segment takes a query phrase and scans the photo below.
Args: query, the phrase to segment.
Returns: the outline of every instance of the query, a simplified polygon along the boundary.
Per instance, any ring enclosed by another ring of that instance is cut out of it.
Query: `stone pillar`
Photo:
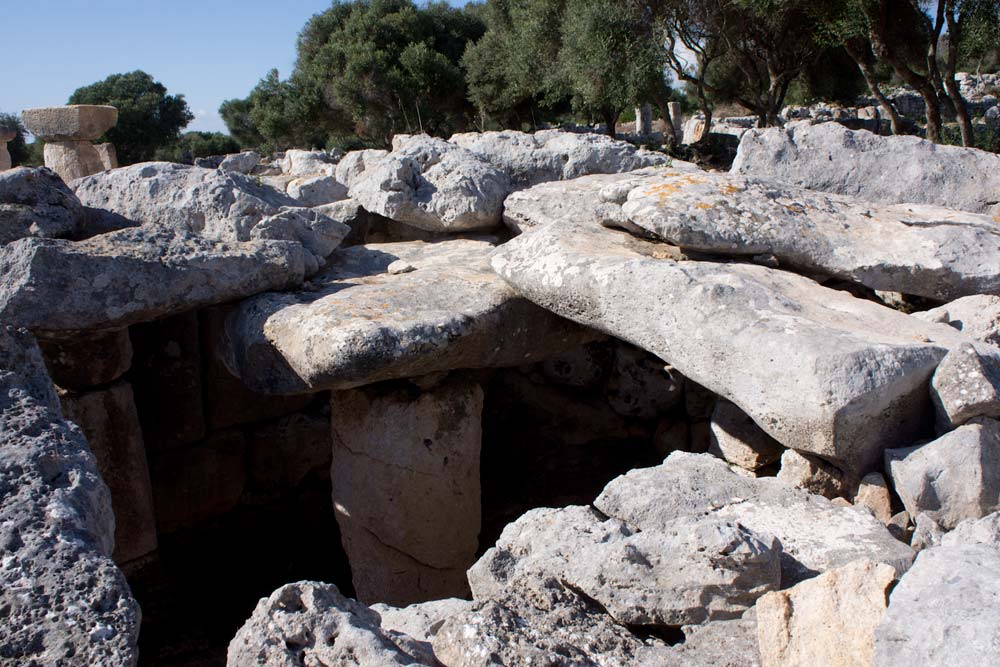
[[[636,119],[635,128],[635,133],[641,137],[646,137],[651,135],[653,131],[652,107],[647,103],[640,106],[636,107],[635,112]]]
[[[481,524],[480,460],[484,392],[478,384],[468,379],[450,378],[424,392],[407,386],[371,387],[334,393],[331,398],[331,422],[333,446],[331,473],[333,503],[358,598],[366,604],[383,602],[399,607],[427,600],[464,596],[469,591],[465,571],[474,563]]]
[[[17,133],[14,129],[0,128],[0,171],[4,171],[10,169],[12,164],[11,157],[7,148],[7,143],[15,138]]]
[[[675,139],[678,144],[682,143],[684,138],[683,133],[684,119],[682,110],[679,102],[669,102],[668,108],[675,134]]]
[[[104,143],[95,145],[95,148],[102,164],[103,170],[109,170],[118,168],[118,164],[116,150],[113,144],[109,143]]]
[[[22,119],[29,131],[45,143],[44,153],[45,165],[60,175],[66,182],[103,171],[111,163],[113,151],[100,150],[91,143],[117,123],[118,110],[110,106],[84,105],[27,109],[22,112]]]

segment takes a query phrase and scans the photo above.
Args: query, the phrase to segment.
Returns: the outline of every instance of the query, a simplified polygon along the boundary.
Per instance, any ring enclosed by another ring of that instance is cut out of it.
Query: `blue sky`
[[[331,6],[328,0],[13,0],[3,8],[2,46],[9,65],[5,79],[0,85],[0,111],[19,112],[24,108],[65,104],[74,89],[104,78],[110,74],[143,69],[166,86],[171,93],[183,93],[196,117],[187,130],[226,131],[216,112],[224,99],[244,96],[269,69],[276,67],[286,77],[294,64],[296,36],[309,17]],[[464,5],[466,0],[449,0],[451,5]]]

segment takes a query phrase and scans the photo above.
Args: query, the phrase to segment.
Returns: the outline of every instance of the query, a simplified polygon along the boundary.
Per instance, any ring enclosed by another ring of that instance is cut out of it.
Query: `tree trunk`
[[[664,143],[670,147],[676,146],[676,139],[677,133],[672,121],[669,108],[669,101],[664,98],[658,104],[665,127],[664,134]]]
[[[901,134],[901,119],[898,112],[892,103],[881,90],[873,69],[874,57],[870,52],[866,54],[868,46],[853,45],[849,42],[845,44],[845,49],[850,57],[856,62],[873,96],[877,101],[884,114],[889,118],[892,134],[897,135]]]
[[[613,110],[609,109],[603,109],[602,114],[606,127],[606,134],[613,139],[617,139],[616,124],[619,114]]]
[[[958,56],[958,44],[961,38],[962,22],[960,18],[957,22],[949,8],[947,18],[949,33],[949,46],[946,61],[946,71],[944,77],[944,84],[954,107],[962,138],[963,146],[972,148],[975,144],[974,128],[968,111],[968,107],[955,78]]]

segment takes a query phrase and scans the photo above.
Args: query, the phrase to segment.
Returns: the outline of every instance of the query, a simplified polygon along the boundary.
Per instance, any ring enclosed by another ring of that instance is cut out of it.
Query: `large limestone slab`
[[[333,446],[331,473],[333,503],[358,597],[364,601],[401,605],[466,594],[465,570],[474,562],[481,524],[480,474],[481,418],[484,395],[480,386],[471,380],[458,377],[417,395],[407,389],[366,388],[334,393],[331,398],[331,423]]]
[[[621,173],[668,163],[670,159],[666,155],[637,148],[632,144],[602,135],[590,133],[575,133],[558,130],[545,130],[530,134],[513,130],[506,130],[498,132],[453,134],[449,141],[478,154],[508,175],[515,187],[526,187],[549,181],[567,180],[591,174]]]
[[[794,123],[785,128],[773,128],[749,131],[743,136],[731,173],[757,179],[772,180],[815,190],[847,195],[882,204],[903,203],[928,204],[995,216],[1000,214],[996,194],[1000,189],[1000,156],[980,150],[941,145],[913,136],[883,137],[864,130],[852,131],[837,123],[810,124]]]
[[[876,631],[874,667],[911,667],[915,665],[961,665],[965,667],[985,667],[995,665],[1000,646],[1000,550],[988,545],[938,546],[921,552],[913,566],[903,577],[891,595],[887,612]]]
[[[715,518],[737,522],[756,534],[777,536],[782,548],[782,586],[863,558],[892,565],[898,573],[905,571],[913,557],[913,550],[893,537],[883,525],[864,509],[835,505],[827,499],[770,478],[755,479],[734,472],[726,463],[712,456],[674,452],[661,466],[633,471],[611,482],[593,504],[597,509],[642,531],[662,530],[680,517],[699,517],[710,513]]]
[[[323,389],[344,389],[393,378],[413,377],[449,369],[520,365],[533,362],[592,339],[594,334],[539,308],[523,298],[491,271],[487,259],[494,246],[483,240],[450,240],[433,243],[405,242],[353,247],[339,250],[308,291],[266,294],[243,302],[228,319],[224,358],[229,368],[255,392],[275,394],[312,392]]]
[[[950,327],[930,324],[840,291],[825,288],[802,276],[755,265],[670,260],[675,247],[646,242],[613,230],[557,222],[516,238],[495,251],[492,267],[523,295],[551,311],[628,341],[659,356],[686,377],[733,402],[782,445],[825,458],[847,471],[862,474],[877,465],[885,447],[914,437],[924,427],[929,405],[928,383],[933,370],[949,349],[967,340]]]
[[[65,106],[34,108],[22,110],[21,118],[28,130],[35,136],[46,142],[93,141],[97,139],[116,124],[118,119],[118,109],[112,106],[98,105],[69,105]]]
[[[859,283],[877,290],[894,291],[942,300],[1000,291],[1000,222],[990,217],[930,206],[873,204],[845,197],[714,173],[691,173],[655,179],[632,191],[622,211],[632,223],[683,249],[737,256],[772,255],[783,265],[809,272],[823,274]]]
[[[605,519],[589,507],[576,506],[560,509],[536,508],[506,527],[496,544],[467,572],[474,598],[480,602],[538,586],[553,576],[601,604],[614,619],[627,626],[672,627],[738,618],[762,595],[780,586],[781,546],[774,537],[756,534],[734,522],[712,518],[683,517],[654,530],[636,531],[618,519]]]
[[[304,277],[304,254],[300,245],[281,241],[228,242],[212,241],[186,231],[166,227],[144,226],[101,235],[82,242],[35,238],[23,239],[0,248],[0,321],[59,337],[72,332],[120,329],[133,323],[154,319],[206,305],[228,301],[271,289],[284,289],[300,283]]]
[[[0,246],[25,237],[72,238],[79,230],[84,218],[84,209],[75,195],[55,173],[45,168],[18,167],[0,174]]]
[[[762,667],[811,667],[818,664],[828,667],[852,667],[872,664],[875,645],[874,633],[885,613],[888,595],[895,579],[894,569],[887,565],[864,560],[859,560],[799,584],[788,590],[769,593],[760,599],[756,607],[758,644],[760,648]]]
[[[316,582],[299,582],[281,587],[267,598],[261,599],[253,613],[229,644],[227,662],[228,667],[246,667],[253,664],[262,667],[288,667],[292,665],[339,665],[363,667],[431,667],[436,664],[433,655],[427,652],[423,644],[405,635],[381,629],[379,614],[354,601],[344,597],[335,585]]]
[[[508,177],[477,154],[445,141],[423,135],[397,135],[393,140],[393,152],[373,163],[363,162],[363,171],[357,176],[345,176],[343,182],[348,184],[350,197],[359,201],[366,210],[400,222],[430,231],[462,232],[493,229],[500,224],[504,199],[511,189]]]
[[[314,273],[349,232],[348,227],[308,208],[289,196],[260,184],[254,178],[235,172],[225,172],[173,163],[149,162],[101,173],[73,182],[73,188],[84,205],[96,209],[105,217],[116,218],[118,227],[136,224],[151,224],[187,231],[209,239],[221,241],[281,240],[299,243],[306,251],[306,272]]]
[[[40,352],[29,334],[9,327],[0,327],[0,539],[4,561],[0,573],[0,607],[4,610],[0,633],[3,660],[9,664],[49,667],[78,664],[130,667],[136,665],[139,609],[124,578],[110,558],[114,540],[114,522],[108,490],[98,474],[94,459],[80,429],[63,419],[56,393],[46,373]]]
[[[945,323],[973,338],[1000,348],[1000,296],[988,295],[975,295],[962,298],[937,308],[922,312],[914,313],[913,316],[925,321]]]

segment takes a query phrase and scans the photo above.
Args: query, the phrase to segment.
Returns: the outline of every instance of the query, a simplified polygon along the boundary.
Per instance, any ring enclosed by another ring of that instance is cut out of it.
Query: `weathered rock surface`
[[[512,188],[506,175],[477,154],[442,140],[422,135],[397,135],[393,140],[393,153],[373,164],[365,162],[363,172],[347,179],[350,197],[359,201],[365,209],[393,220],[427,230],[457,232],[492,229],[500,224],[504,199]]]
[[[247,455],[247,483],[255,491],[273,492],[293,488],[306,477],[309,472],[323,466],[329,466],[332,448],[329,419],[323,416],[299,412],[249,429],[246,433]]]
[[[674,161],[667,166],[643,169],[628,173],[591,175],[566,181],[546,182],[511,194],[504,202],[504,223],[513,232],[520,233],[559,221],[567,221],[586,226],[603,226],[624,228],[637,233],[646,233],[630,222],[620,208],[631,191],[645,184],[655,182],[664,176],[686,173],[704,173],[698,167],[689,163]]]
[[[888,595],[895,578],[895,571],[889,565],[859,560],[796,585],[791,589],[769,593],[759,600],[756,607],[757,631],[762,667],[811,667],[818,664],[827,667],[852,667],[872,664],[875,645],[874,633],[885,613]]]
[[[576,506],[563,509],[534,509],[506,528],[497,543],[467,572],[475,600],[483,601],[543,585],[548,578],[556,578],[601,604],[616,621],[629,626],[679,626],[740,617],[761,595],[780,586],[781,546],[773,537],[753,533],[737,523],[713,518],[682,517],[647,531],[635,531],[618,519],[603,519],[590,508]]]
[[[281,162],[282,173],[298,176],[332,175],[338,161],[335,155],[322,151],[315,151],[296,149],[287,150]]]
[[[958,665],[973,667],[994,665],[1000,648],[1000,550],[986,545],[944,546],[923,551],[891,594],[888,610],[876,631],[874,667],[911,667],[915,665]]]
[[[380,615],[382,630],[404,634],[419,641],[430,642],[448,618],[470,611],[475,604],[471,601],[455,598],[449,598],[420,603],[398,608],[379,603],[369,607]]]
[[[1000,348],[1000,296],[986,295],[975,295],[962,298],[929,311],[914,313],[913,316],[928,322],[938,322],[948,324],[972,338]]]
[[[206,305],[228,301],[272,289],[284,289],[300,283],[304,276],[304,253],[299,245],[281,241],[228,242],[212,241],[186,231],[164,227],[147,226],[110,233],[79,242],[48,239],[22,239],[0,248],[0,321],[55,335],[94,330],[108,331]]]
[[[682,399],[684,386],[684,378],[650,354],[630,346],[622,345],[616,347],[614,361],[607,381],[606,390],[609,404],[621,416],[645,419],[651,419],[666,411]]]
[[[109,558],[114,544],[114,522],[108,490],[98,474],[95,461],[79,428],[63,419],[56,393],[46,373],[40,352],[28,333],[0,326],[0,543],[3,553],[3,566],[0,570],[0,607],[5,611],[0,629],[0,656],[8,664],[50,666],[86,664],[130,667],[136,665],[139,610],[124,577]]]
[[[628,172],[647,167],[663,165],[670,161],[665,154],[638,149],[628,142],[615,140],[607,136],[590,133],[575,133],[558,130],[543,130],[532,134],[511,130],[497,132],[454,134],[449,141],[477,154],[508,175],[515,187],[525,187],[544,182],[572,179],[585,175]]]
[[[363,175],[365,171],[371,168],[388,157],[389,151],[378,149],[366,149],[347,153],[337,164],[334,173],[336,180],[349,188]]]
[[[845,496],[849,484],[844,478],[844,474],[838,469],[822,459],[789,449],[784,451],[781,457],[781,466],[776,478],[791,485],[806,489],[810,492],[832,499]]]
[[[742,468],[754,471],[778,461],[785,450],[780,444],[764,432],[752,419],[736,406],[728,401],[718,401],[711,417],[711,438],[709,451]]]
[[[239,153],[226,155],[220,162],[218,168],[224,172],[236,172],[244,174],[248,174],[260,163],[261,155],[254,151],[245,151]]]
[[[113,556],[117,563],[126,563],[156,550],[157,540],[152,491],[145,449],[131,386],[126,382],[119,382],[106,389],[82,393],[64,392],[59,395],[66,417],[80,426],[87,439],[96,460],[98,471],[109,488],[115,523],[115,544]]]
[[[1000,549],[1000,512],[996,512],[976,520],[971,519],[963,521],[951,531],[944,535],[941,539],[942,546],[955,546],[984,544]]]
[[[946,530],[953,528],[965,519],[977,519],[1000,509],[1000,422],[990,419],[977,419],[927,444],[910,448],[886,450],[886,466],[896,491],[911,517],[924,512]]]
[[[674,452],[661,466],[632,471],[610,483],[593,505],[604,514],[622,520],[639,531],[658,531],[680,517],[698,517],[708,514],[718,519],[736,522],[757,534],[777,536],[782,548],[782,586],[863,558],[890,564],[899,572],[905,571],[913,557],[912,549],[896,540],[868,511],[851,507],[839,507],[824,498],[790,486],[772,478],[757,479],[736,473],[724,462],[712,456]]]
[[[420,643],[405,636],[382,630],[378,614],[355,601],[344,597],[334,585],[315,582],[299,582],[284,586],[259,602],[251,617],[240,629],[229,645],[227,664],[231,667],[258,665],[262,667],[291,667],[295,665],[336,665],[346,667],[387,667],[391,666],[434,667],[433,655],[422,652]]]
[[[970,343],[949,352],[936,369],[931,381],[931,396],[934,404],[938,426],[941,431],[951,430],[977,417],[1000,418],[1000,365],[995,360],[981,357]]]
[[[996,192],[1000,189],[1000,156],[980,150],[940,145],[912,136],[882,137],[866,131],[852,131],[836,123],[817,124],[797,123],[785,127],[750,131],[744,135],[731,173],[761,179],[778,181],[815,190],[848,195],[883,204],[900,203],[928,204],[977,213],[998,215]]]
[[[917,205],[894,206],[878,205],[840,196],[720,174],[690,173],[659,178],[631,191],[623,208],[624,215],[634,224],[667,241],[688,250],[743,256],[772,255],[783,265],[856,282],[877,290],[895,291],[942,300],[1000,291],[1000,222],[988,216]]]
[[[229,368],[251,388],[262,393],[297,393],[327,389],[344,389],[393,378],[414,377],[444,370],[528,364],[595,338],[593,333],[538,308],[517,294],[489,269],[488,257],[493,245],[481,240],[451,240],[434,243],[410,242],[351,247],[337,251],[325,271],[313,279],[311,289],[302,292],[265,294],[246,301],[228,318],[224,358]],[[401,259],[417,268],[404,274],[390,274],[387,267]]]
[[[108,216],[122,218],[137,224],[151,224],[190,232],[207,239],[222,241],[280,240],[296,242],[304,248],[307,273],[314,273],[350,230],[346,226],[301,206],[295,199],[259,184],[252,178],[239,173],[219,171],[172,163],[153,162],[138,164],[89,177],[73,183],[75,192],[85,206],[106,211]]]
[[[316,176],[299,178],[290,182],[285,192],[304,206],[315,207],[349,198],[346,186],[337,181],[333,176],[322,175]]]
[[[333,503],[358,596],[363,601],[403,605],[444,597],[462,596],[467,591],[463,573],[474,562],[481,522],[480,479],[481,418],[484,396],[479,384],[458,376],[414,397],[408,389],[367,388],[335,393],[331,396],[331,420],[333,444],[331,471]]]
[[[84,218],[84,209],[75,195],[53,171],[45,168],[20,167],[0,173],[0,246],[25,237],[71,238],[77,233]]]
[[[862,506],[871,510],[875,517],[884,524],[889,525],[893,518],[892,499],[885,478],[881,473],[873,472],[864,476],[860,482],[853,501],[855,505]]]
[[[471,611],[451,617],[443,624],[432,642],[437,659],[449,667],[496,667],[500,665],[557,665],[564,667],[650,667],[668,665],[669,648],[657,640],[640,640],[608,616],[594,603],[553,578],[537,588],[516,592],[501,599],[477,604]]]
[[[825,458],[847,472],[862,474],[874,468],[885,447],[913,437],[923,429],[929,406],[928,380],[947,350],[968,340],[949,327],[925,323],[896,311],[821,286],[804,277],[760,266],[670,260],[671,248],[609,230],[557,222],[518,237],[497,249],[492,260],[493,268],[521,294],[549,310],[632,343],[658,355],[686,377],[736,404],[781,445]]]

